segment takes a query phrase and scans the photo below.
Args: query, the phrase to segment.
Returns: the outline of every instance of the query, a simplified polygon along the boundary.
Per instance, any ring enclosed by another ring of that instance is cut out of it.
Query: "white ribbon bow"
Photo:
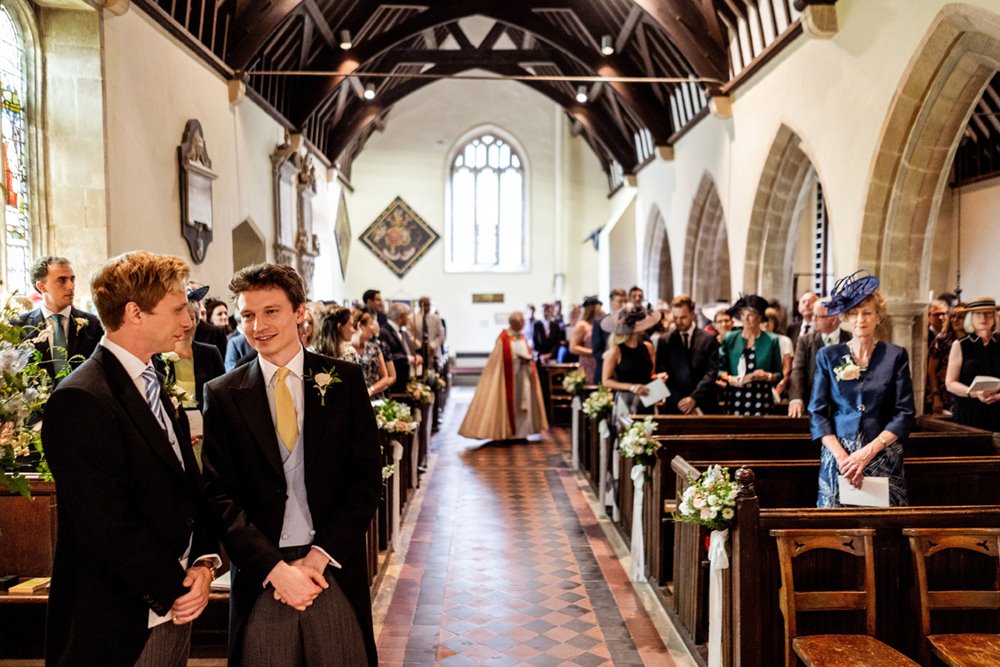
[[[645,465],[638,464],[633,466],[630,475],[633,482],[634,491],[633,498],[631,539],[631,561],[629,575],[631,580],[635,582],[646,582],[645,571],[643,526],[643,509],[645,474]]]

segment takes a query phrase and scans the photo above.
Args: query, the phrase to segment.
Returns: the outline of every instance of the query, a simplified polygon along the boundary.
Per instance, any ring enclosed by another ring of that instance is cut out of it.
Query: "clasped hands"
[[[274,599],[299,611],[305,611],[321,593],[330,587],[323,573],[329,561],[322,553],[314,549],[306,557],[287,563],[283,561],[278,563],[269,574],[267,580],[274,588]]]
[[[864,469],[874,456],[870,444],[852,453],[848,454],[844,452],[845,456],[840,457],[837,462],[839,471],[847,480],[852,485],[859,489],[862,485],[864,474]]]
[[[182,583],[184,587],[189,589],[188,592],[176,599],[170,611],[174,624],[180,625],[194,621],[202,612],[207,605],[209,598],[210,587],[212,579],[211,572],[208,568],[200,566],[193,566],[187,569],[185,578]]]

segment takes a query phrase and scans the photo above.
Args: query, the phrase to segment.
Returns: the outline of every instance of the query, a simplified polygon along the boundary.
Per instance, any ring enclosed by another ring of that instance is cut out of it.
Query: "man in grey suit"
[[[801,417],[804,413],[804,404],[810,397],[812,389],[812,382],[816,369],[816,357],[819,350],[829,344],[844,343],[850,340],[851,334],[839,328],[839,316],[829,315],[826,308],[826,298],[813,304],[813,330],[800,336],[797,342],[790,379],[788,416]]]

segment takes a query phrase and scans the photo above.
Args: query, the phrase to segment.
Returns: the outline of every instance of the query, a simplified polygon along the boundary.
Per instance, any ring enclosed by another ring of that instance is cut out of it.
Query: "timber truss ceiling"
[[[434,81],[427,78],[342,76],[369,73],[452,75],[474,72],[498,75],[541,76],[696,77],[713,81],[698,84],[706,98],[730,79],[729,36],[739,20],[746,20],[761,2],[792,4],[790,0],[143,0],[134,3],[175,31],[185,32],[188,40],[231,71],[233,78],[244,77],[251,92],[345,173],[373,131],[383,126],[392,107],[402,99]],[[530,81],[522,82],[559,104],[570,117],[574,131],[583,136],[610,174],[614,162],[626,174],[635,172],[651,155],[650,145],[669,146],[678,131],[670,100],[689,102],[688,124],[702,117],[704,102],[691,92],[690,83]],[[604,56],[601,48],[604,35],[611,36],[615,53]],[[799,9],[806,4],[832,4],[836,0],[793,0]],[[462,26],[476,16],[477,35]],[[580,85],[585,85],[587,102],[577,102]],[[345,30],[351,39],[348,50],[340,46]],[[362,95],[369,84],[375,87],[373,100]],[[329,73],[318,77],[301,72]]]

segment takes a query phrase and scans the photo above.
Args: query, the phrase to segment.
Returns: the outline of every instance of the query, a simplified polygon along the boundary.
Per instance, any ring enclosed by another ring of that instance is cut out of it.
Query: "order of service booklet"
[[[889,490],[888,477],[874,477],[864,476],[861,488],[854,487],[843,475],[838,475],[840,503],[846,505],[877,507],[889,507]]]

